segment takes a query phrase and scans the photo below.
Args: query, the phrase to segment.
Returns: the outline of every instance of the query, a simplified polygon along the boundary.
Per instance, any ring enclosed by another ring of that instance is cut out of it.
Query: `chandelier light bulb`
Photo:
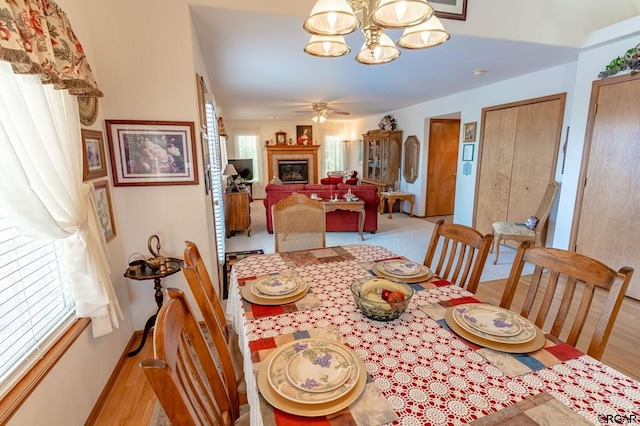
[[[397,3],[395,8],[396,12],[397,21],[403,21],[405,18],[405,14],[407,6],[405,1],[400,1]]]
[[[334,12],[329,12],[327,15],[327,21],[331,32],[335,31],[335,29],[337,21],[337,14]]]

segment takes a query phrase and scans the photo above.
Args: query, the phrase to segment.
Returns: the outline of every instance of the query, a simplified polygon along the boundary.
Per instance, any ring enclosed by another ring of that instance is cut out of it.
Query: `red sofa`
[[[273,205],[295,192],[309,196],[314,193],[325,200],[330,198],[332,193],[342,197],[350,189],[354,195],[365,201],[365,216],[364,231],[372,233],[377,232],[379,198],[377,192],[377,187],[372,185],[352,185],[342,184],[332,185],[310,184],[296,184],[288,185],[268,184],[265,189],[266,195],[264,202],[266,213],[266,224],[268,233],[273,233],[272,213],[271,209]],[[358,231],[359,213],[339,210],[326,214],[326,231]]]

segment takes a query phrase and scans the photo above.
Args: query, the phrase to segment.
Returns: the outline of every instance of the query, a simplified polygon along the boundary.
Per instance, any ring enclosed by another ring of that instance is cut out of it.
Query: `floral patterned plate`
[[[534,339],[536,335],[536,331],[534,325],[528,320],[515,313],[502,308],[486,304],[471,303],[457,306],[453,310],[453,318],[457,324],[467,331],[480,337],[500,343],[517,344],[528,342]]]
[[[285,370],[287,378],[292,385],[301,390],[309,392],[325,392],[333,390],[340,386],[349,378],[350,374],[351,366],[348,360],[349,355],[347,351],[337,345],[328,345],[321,348],[310,348],[296,353],[289,361],[286,366]]]
[[[403,277],[415,277],[422,276],[428,273],[429,269],[422,264],[406,260],[399,260],[389,260],[380,262],[376,264],[376,267],[384,273],[392,276]]]
[[[294,341],[278,348],[278,352],[271,360],[267,367],[267,374],[269,383],[276,393],[291,401],[302,404],[321,404],[338,399],[348,393],[358,381],[360,367],[356,359],[356,355],[345,347],[334,342],[322,339],[309,338]],[[323,392],[310,392],[306,389],[293,385],[287,377],[287,368],[291,359],[299,353],[308,350],[320,351],[329,347],[340,352],[348,364],[348,376],[342,383],[333,389]]]
[[[294,275],[274,275],[261,278],[256,281],[255,285],[260,292],[267,295],[276,296],[282,296],[293,292],[298,288],[302,281],[300,278]]]
[[[289,297],[297,295],[306,289],[306,284],[303,279],[295,275],[273,275],[260,278],[253,282],[250,288],[252,293],[256,296],[268,299],[280,299],[284,297]]]

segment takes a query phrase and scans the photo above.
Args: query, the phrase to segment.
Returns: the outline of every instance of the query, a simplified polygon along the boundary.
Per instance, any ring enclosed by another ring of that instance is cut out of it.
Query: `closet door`
[[[492,223],[498,220],[506,220],[510,193],[512,167],[514,152],[518,111],[516,107],[485,112],[483,122],[482,150],[479,159],[479,178],[477,183],[476,200],[476,211],[474,227],[483,234],[492,233]]]
[[[536,212],[548,183],[554,177],[560,138],[566,94],[559,94],[510,104],[486,108],[483,110],[482,131],[475,205],[474,225],[481,233],[492,233],[492,222],[505,220],[523,222]]]
[[[534,215],[542,199],[550,179],[554,176],[561,131],[564,103],[559,100],[553,100],[518,107],[517,127],[511,179],[511,185],[506,220],[510,221],[523,222],[530,216]]]
[[[578,204],[576,220],[577,232],[576,251],[599,260],[615,269],[630,266],[636,270],[626,295],[640,300],[640,257],[637,252],[640,245],[640,224],[638,220],[640,213],[640,124],[640,77],[625,76],[598,81],[594,85],[588,131],[591,130],[591,138],[587,135],[586,158],[583,171],[582,202]]]

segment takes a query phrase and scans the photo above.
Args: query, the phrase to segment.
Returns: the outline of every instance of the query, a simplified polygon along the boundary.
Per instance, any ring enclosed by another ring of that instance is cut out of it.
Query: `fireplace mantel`
[[[318,184],[318,150],[321,145],[281,145],[267,145],[267,161],[269,173],[269,183],[278,173],[278,162],[282,160],[307,160],[309,164],[308,167],[308,179],[309,183]]]

